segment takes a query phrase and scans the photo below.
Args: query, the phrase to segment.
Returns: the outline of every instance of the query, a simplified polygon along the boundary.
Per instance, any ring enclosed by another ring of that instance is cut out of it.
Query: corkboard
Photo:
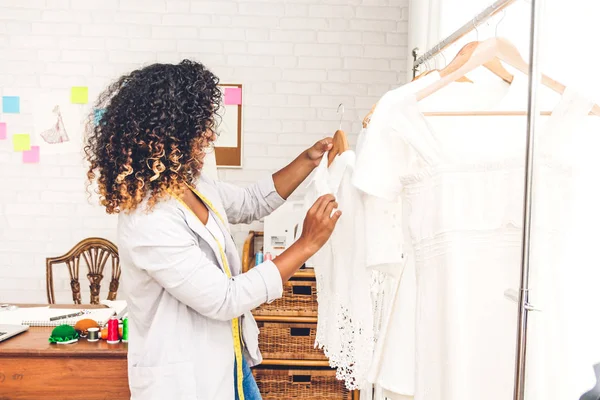
[[[217,128],[217,131],[220,135],[215,144],[215,152],[217,167],[221,167],[238,168],[242,167],[242,116],[243,90],[242,93],[242,103],[235,105],[223,105],[224,109],[220,111],[222,115],[221,122]],[[242,90],[242,84],[219,84],[224,93],[227,88],[238,88]],[[226,146],[220,145],[219,142],[225,144]]]

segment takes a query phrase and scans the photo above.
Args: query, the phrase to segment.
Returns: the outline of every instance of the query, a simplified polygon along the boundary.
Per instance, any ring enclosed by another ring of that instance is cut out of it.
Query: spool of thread
[[[255,265],[257,266],[262,263],[263,263],[263,255],[262,251],[258,251],[256,254]]]
[[[266,254],[265,252],[264,259],[266,261],[271,261],[273,258],[271,254],[272,253],[267,252]]]
[[[90,342],[95,342],[99,340],[100,336],[99,328],[95,327],[90,327],[92,328],[88,328],[87,333],[87,340]]]
[[[114,344],[119,343],[119,328],[118,319],[114,316],[110,318],[108,322],[107,341],[108,344]]]
[[[122,340],[122,342],[127,343],[128,341],[128,318],[124,318],[123,321]]]

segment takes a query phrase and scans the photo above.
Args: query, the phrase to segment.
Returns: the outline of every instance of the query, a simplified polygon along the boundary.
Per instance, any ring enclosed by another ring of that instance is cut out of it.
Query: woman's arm
[[[260,219],[270,214],[286,201],[276,191],[272,177],[269,177],[247,187],[242,187],[229,183],[218,181],[213,181],[206,177],[202,178],[207,181],[217,189],[227,217],[228,222],[232,224],[245,223],[250,223]]]
[[[206,177],[202,178],[210,182],[218,191],[227,215],[228,221],[233,224],[242,223],[250,223],[260,219],[270,214],[282,204],[289,196],[304,180],[319,163],[324,153],[330,149],[332,144],[332,138],[327,138],[318,142],[299,156],[290,164],[266,179],[248,187],[244,188],[224,182],[213,181]]]
[[[301,153],[298,157],[287,166],[273,174],[273,180],[277,192],[282,198],[287,199],[293,192],[319,164],[322,157],[332,146],[332,138],[325,138],[315,144],[310,148]]]
[[[209,318],[226,321],[238,317],[264,303],[281,297],[283,289],[283,282],[287,281],[329,238],[341,213],[330,214],[337,205],[332,195],[325,195],[318,199],[308,213],[304,223],[301,238],[273,261],[267,261],[240,275],[230,278],[201,250],[191,238],[188,227],[183,218],[155,213],[151,213],[133,228],[135,235],[127,235],[125,241],[129,244],[121,249],[123,262],[127,262],[145,271],[169,293],[183,303]]]
[[[280,273],[274,263],[269,261],[253,268],[246,273],[230,278],[220,268],[195,242],[192,234],[184,219],[177,215],[167,215],[163,213],[153,212],[141,219],[129,230],[129,234],[121,241],[128,244],[120,248],[122,262],[143,270],[175,298],[204,316],[218,320],[226,321],[238,317],[264,303],[281,297],[283,289]]]

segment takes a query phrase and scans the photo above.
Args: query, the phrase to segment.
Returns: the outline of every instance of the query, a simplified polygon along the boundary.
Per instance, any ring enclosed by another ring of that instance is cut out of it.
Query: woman
[[[249,223],[267,215],[280,206],[318,164],[323,155],[331,146],[331,139],[324,139],[304,152],[290,164],[267,179],[245,189],[210,180],[201,174],[204,152],[215,139],[216,111],[221,100],[218,79],[201,64],[186,60],[177,65],[156,64],[132,72],[111,85],[99,98],[96,108],[105,110],[98,122],[90,130],[85,152],[90,165],[88,176],[91,183],[97,180],[101,203],[109,214],[119,213],[118,242],[122,268],[122,291],[128,303],[129,317],[129,380],[132,399],[205,399],[210,400],[261,399],[248,367],[262,362],[258,346],[258,328],[250,312],[253,308],[281,297],[283,284],[327,241],[340,215],[332,195],[321,197],[307,213],[300,239],[273,261],[268,261],[242,274],[239,255],[229,231],[228,223]]]

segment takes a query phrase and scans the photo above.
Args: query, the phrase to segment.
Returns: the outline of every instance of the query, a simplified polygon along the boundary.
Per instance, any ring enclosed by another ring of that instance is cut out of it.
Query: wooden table
[[[127,374],[127,344],[108,345],[104,339],[93,343],[81,338],[76,344],[66,345],[51,344],[47,341],[53,328],[41,327],[31,327],[28,331],[0,343],[0,400],[128,400],[130,396]],[[75,308],[87,308],[79,305]]]

